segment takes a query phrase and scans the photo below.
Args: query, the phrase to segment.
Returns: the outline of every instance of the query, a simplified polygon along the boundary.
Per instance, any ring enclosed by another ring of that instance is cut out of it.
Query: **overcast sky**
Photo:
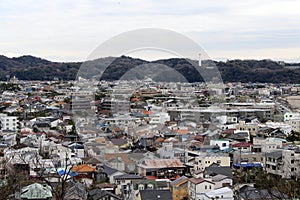
[[[291,61],[300,61],[300,1],[292,0],[279,0],[227,1],[173,0],[90,0],[51,0],[47,1],[27,0],[0,0],[0,53],[9,57],[29,54],[55,61],[84,61],[93,50],[103,42],[120,33],[141,28],[160,28],[172,30],[185,35],[198,43],[212,59],[269,59]]]

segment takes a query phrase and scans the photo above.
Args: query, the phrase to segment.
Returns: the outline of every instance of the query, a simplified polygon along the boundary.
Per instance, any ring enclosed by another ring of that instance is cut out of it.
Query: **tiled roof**
[[[144,161],[146,163],[142,166],[145,168],[168,168],[181,167],[185,167],[179,159],[150,159],[152,160],[148,159]]]
[[[129,159],[129,158],[128,154],[124,153],[106,153],[104,156],[105,160],[110,161],[108,160],[116,159],[117,157],[121,158],[123,162],[128,163],[133,163],[133,161]]]
[[[175,180],[170,183],[171,186],[177,185],[181,183],[183,183],[189,180],[188,179],[188,178],[184,176],[181,176],[181,177]]]
[[[221,174],[226,176],[230,178],[232,178],[233,177],[231,168],[227,166],[210,166],[205,168],[205,172],[204,172],[205,174],[214,175]]]
[[[115,173],[119,171],[106,165],[103,165],[103,171],[109,176],[110,176]]]
[[[96,170],[95,168],[85,164],[81,164],[83,165],[80,165],[72,167],[71,171],[72,170],[74,172],[80,173],[93,172]]]

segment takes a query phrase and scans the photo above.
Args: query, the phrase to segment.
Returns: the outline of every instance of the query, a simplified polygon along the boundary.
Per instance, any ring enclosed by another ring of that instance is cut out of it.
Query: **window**
[[[205,190],[207,190],[207,185],[205,185]]]
[[[212,188],[210,184],[209,189],[211,189]]]
[[[138,189],[139,187],[139,190],[144,190],[144,185],[139,185]]]
[[[295,171],[294,170],[294,168],[291,168],[291,172]]]
[[[294,160],[291,160],[291,164],[294,164]]]

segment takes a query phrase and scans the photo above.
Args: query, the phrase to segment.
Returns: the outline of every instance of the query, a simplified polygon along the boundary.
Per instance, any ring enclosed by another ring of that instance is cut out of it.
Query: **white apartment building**
[[[18,122],[19,122],[16,116],[9,116],[6,114],[2,114],[1,112],[0,117],[0,130],[1,132],[6,131],[17,131],[18,127]]]
[[[290,120],[290,124],[292,128],[292,131],[296,132],[300,132],[300,117],[298,118],[292,119]]]
[[[229,140],[219,139],[217,140],[210,140],[210,145],[216,145],[220,147],[220,150],[224,150],[229,148]]]
[[[252,151],[255,152],[269,152],[277,150],[282,148],[286,145],[286,141],[285,139],[277,138],[265,138],[255,137],[253,138],[253,142]]]
[[[289,121],[294,118],[300,118],[300,113],[294,112],[292,113],[285,113],[284,116],[284,121]]]
[[[170,121],[170,117],[168,113],[162,112],[156,112],[152,114],[150,114],[149,118],[150,116],[150,122],[148,123],[153,124],[164,124],[166,121]]]
[[[188,154],[190,155],[194,154],[195,155],[194,162],[192,163],[194,167],[194,171],[198,171],[199,170],[203,171],[206,167],[208,167],[214,163],[218,164],[221,166],[230,166],[230,158],[228,154],[222,153],[212,153],[189,151]]]

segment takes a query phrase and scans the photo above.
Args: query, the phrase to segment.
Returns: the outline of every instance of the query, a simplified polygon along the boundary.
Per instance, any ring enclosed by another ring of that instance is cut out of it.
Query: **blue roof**
[[[67,174],[73,177],[76,176],[77,176],[77,174],[73,172],[69,171],[70,172],[65,172],[65,170],[60,170],[59,172],[58,170],[58,174],[61,176],[65,174]]]
[[[262,167],[262,164],[260,163],[243,163],[241,164],[237,163],[232,165],[234,166],[232,167],[236,168],[240,168],[241,165],[243,168],[249,168],[258,167],[258,168]]]

